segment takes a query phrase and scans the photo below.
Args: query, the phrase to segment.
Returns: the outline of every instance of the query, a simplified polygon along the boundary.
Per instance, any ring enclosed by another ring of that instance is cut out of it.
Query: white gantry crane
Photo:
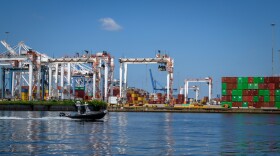
[[[184,89],[185,93],[184,91],[184,96],[185,104],[188,99],[188,95],[190,87],[189,88],[189,83],[199,83],[197,82],[207,83],[208,85],[208,93],[209,101],[211,100],[212,96],[212,78],[210,77],[205,77],[207,78],[197,79],[186,79],[185,82]]]
[[[2,66],[2,98],[5,98],[6,88],[5,80],[6,78],[6,73],[9,78],[9,82],[10,96],[13,97],[19,97],[21,94],[21,86],[28,86],[29,91],[28,93],[28,97],[30,101],[32,97],[32,90],[33,90],[40,86],[41,67],[41,63],[45,60],[46,55],[34,51],[29,47],[22,42],[21,42],[16,46],[13,48],[9,47],[11,46],[3,40],[1,42],[3,45],[8,51],[1,54],[0,55],[0,66]],[[37,96],[35,97],[39,97],[40,93],[40,92],[39,88],[37,91]]]
[[[86,91],[86,93],[92,95],[94,99],[102,99],[107,102],[112,85],[113,80],[114,62],[113,56],[112,58],[109,53],[105,52],[100,52],[93,55],[85,55],[81,57],[68,58],[59,58],[49,59],[48,63],[49,71],[49,94],[50,98],[58,98],[60,90],[61,94],[61,98],[64,99],[66,98],[69,99],[71,87],[75,90],[75,86],[84,87]],[[102,85],[101,81],[105,83]]]
[[[127,85],[127,75],[128,71],[127,68],[128,64],[159,64],[159,70],[163,71],[167,71],[167,96],[166,100],[168,104],[171,100],[172,102],[173,94],[173,74],[174,64],[174,60],[167,55],[161,55],[159,51],[155,58],[121,58],[119,59],[120,65],[120,102],[122,103],[126,103],[126,90],[128,86]]]
[[[111,87],[113,82],[114,58],[108,53],[104,51],[93,54],[87,54],[79,57],[52,58],[46,55],[33,50],[22,42],[18,43],[15,47],[11,47],[4,39],[1,43],[8,50],[5,52],[0,54],[0,65],[2,73],[2,98],[20,98],[22,93],[21,90],[23,85],[28,91],[28,100],[39,99],[44,99],[44,95],[45,90],[49,90],[48,99],[55,98],[67,99],[71,98],[71,87],[75,92],[75,85],[79,84],[84,86],[87,94],[92,95],[93,99],[102,99],[107,101],[109,96],[112,91]],[[9,90],[9,97],[5,94],[8,88]],[[39,94],[41,90],[43,94]],[[8,78],[9,81],[4,81]]]
[[[195,85],[191,87],[188,88],[194,90],[195,94],[195,102],[197,102],[199,97],[199,87]]]

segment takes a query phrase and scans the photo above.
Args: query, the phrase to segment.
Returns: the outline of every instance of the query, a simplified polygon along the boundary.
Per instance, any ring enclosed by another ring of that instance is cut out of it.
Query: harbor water
[[[0,111],[0,151],[1,155],[274,155],[280,153],[280,116],[276,114],[241,114],[195,113],[163,113],[141,112],[109,112],[102,121],[82,121],[70,119],[63,117],[58,117],[59,112],[21,111]]]

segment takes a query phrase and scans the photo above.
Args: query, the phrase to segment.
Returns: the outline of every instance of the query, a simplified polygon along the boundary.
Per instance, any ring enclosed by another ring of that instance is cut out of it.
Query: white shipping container
[[[117,96],[110,96],[109,99],[109,103],[112,104],[117,104]]]

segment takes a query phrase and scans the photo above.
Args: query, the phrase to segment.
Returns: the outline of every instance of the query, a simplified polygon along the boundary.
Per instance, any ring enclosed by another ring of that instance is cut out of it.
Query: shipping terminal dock
[[[10,46],[5,40],[1,40],[1,44],[7,49],[0,54],[0,73],[1,77],[0,100],[0,110],[63,110],[72,110],[71,106],[39,106],[41,101],[53,101],[78,100],[85,101],[98,100],[108,103],[108,111],[121,111],[184,112],[209,112],[274,113],[279,113],[280,107],[280,76],[258,76],[238,77],[225,76],[220,78],[220,84],[214,84],[210,75],[203,78],[185,78],[182,87],[178,88],[174,88],[174,59],[158,50],[155,57],[147,58],[118,58],[119,75],[114,77],[116,63],[113,54],[106,51],[93,53],[86,50],[80,53],[76,53],[72,56],[68,56],[57,58],[51,57],[35,50],[21,42],[14,46]],[[128,86],[128,66],[135,64],[142,65],[152,64],[157,66],[158,72],[166,73],[166,83],[160,86],[153,76],[153,71],[149,68],[150,77],[153,91],[150,92],[144,89]],[[200,98],[202,88],[196,84],[204,82],[207,86],[207,95]],[[221,85],[220,96],[213,98],[213,85]],[[29,102],[33,102],[32,106],[27,104],[20,106],[22,101]],[[196,95],[191,98],[190,90]],[[34,105],[34,101],[38,101],[38,105]],[[8,101],[14,102],[12,104],[6,103]]]

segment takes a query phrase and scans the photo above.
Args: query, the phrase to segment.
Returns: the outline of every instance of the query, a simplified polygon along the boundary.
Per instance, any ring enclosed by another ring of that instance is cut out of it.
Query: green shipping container
[[[248,102],[243,102],[242,105],[242,107],[248,107]]]
[[[248,77],[238,77],[237,82],[238,83],[248,83]]]
[[[248,83],[238,83],[237,85],[237,89],[242,89],[240,90],[244,89],[242,90],[247,89],[248,89]]]
[[[222,89],[225,90],[227,89],[227,83],[222,83]]]
[[[275,90],[275,95],[279,95],[280,97],[280,90]]]
[[[264,102],[269,102],[270,101],[270,97],[268,96],[264,96]]]
[[[238,96],[232,96],[232,101],[234,102],[238,102]]]
[[[254,77],[253,79],[254,83],[259,83],[257,84],[261,83],[264,83],[264,77]]]
[[[258,96],[254,96],[253,98],[253,102],[259,102],[259,97]]]
[[[264,90],[264,96],[269,96],[270,95],[270,91],[268,90]]]
[[[259,83],[254,83],[254,85],[253,89],[259,89],[258,84]]]
[[[275,108],[276,106],[279,110],[280,108],[280,102],[275,102]]]
[[[85,87],[75,87],[75,90],[85,90]]]
[[[222,91],[222,95],[227,95],[227,90],[223,89]]]
[[[242,102],[243,101],[243,97],[241,96],[236,97],[239,98],[237,100],[238,102]]]
[[[275,96],[275,100],[276,102],[280,102],[280,96]]]
[[[270,95],[270,91],[268,90],[259,90],[259,96],[269,96]]]
[[[237,96],[242,96],[243,92],[243,90],[242,90],[236,89],[238,90],[232,90],[232,95]]]
[[[253,83],[249,83],[248,85],[248,89],[254,89],[254,84]]]
[[[259,96],[264,96],[264,90],[259,90]]]

